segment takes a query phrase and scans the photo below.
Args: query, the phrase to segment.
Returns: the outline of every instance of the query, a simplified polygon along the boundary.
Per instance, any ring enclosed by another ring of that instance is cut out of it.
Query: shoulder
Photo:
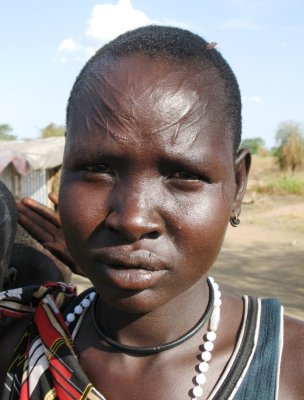
[[[0,334],[0,355],[1,353],[0,362],[0,399],[3,388],[7,372],[10,366],[15,348],[26,331],[29,323],[32,318],[32,315],[12,321],[5,329],[3,329]]]
[[[280,377],[280,399],[295,400],[299,400],[304,398],[304,384],[303,386],[304,378],[304,322],[290,317],[284,316],[284,330],[283,347]]]
[[[49,283],[44,286],[31,286],[0,292],[0,319],[10,318],[12,320],[6,325],[2,324],[0,335],[0,398],[7,372],[13,360],[14,353],[23,336],[31,330],[33,318],[37,308],[43,299],[49,296],[44,304],[50,313],[57,313],[58,307],[62,313],[66,310],[76,297],[73,288],[61,282],[55,283]],[[38,317],[35,324],[44,324],[44,318]],[[43,307],[46,316],[49,312]]]

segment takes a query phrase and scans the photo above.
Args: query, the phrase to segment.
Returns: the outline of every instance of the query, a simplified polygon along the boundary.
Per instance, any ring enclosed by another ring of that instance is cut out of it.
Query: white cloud
[[[253,22],[252,19],[248,18],[240,18],[238,19],[231,19],[227,20],[222,24],[221,28],[225,30],[259,30],[260,26]]]
[[[130,0],[118,0],[118,4],[98,4],[93,7],[92,13],[86,35],[91,38],[99,39],[105,42],[113,39],[119,35],[127,31],[135,28],[153,23],[143,12],[135,9]]]
[[[85,62],[89,58],[95,53],[99,46],[127,31],[143,26],[151,24],[161,24],[165,25],[178,26],[182,28],[187,28],[186,24],[171,20],[153,21],[143,12],[134,8],[132,4],[131,0],[117,0],[116,4],[107,3],[105,4],[95,4],[92,10],[87,29],[85,33],[86,35],[85,44],[79,43],[72,38],[66,38],[58,45],[58,50],[62,56],[56,59],[64,63],[70,60]]]
[[[249,99],[251,102],[258,103],[262,102],[262,98],[260,96],[254,95],[249,98]]]
[[[59,44],[58,49],[59,53],[61,54],[59,58],[57,58],[61,63],[65,63],[71,59],[78,61],[83,63],[95,53],[97,49],[95,47],[91,46],[85,46],[78,43],[72,38],[68,38],[70,39],[65,39]]]
[[[98,49],[92,46],[90,46],[85,48],[85,52],[88,57],[92,57],[96,52],[97,50]]]
[[[262,98],[260,96],[256,95],[253,95],[249,96],[242,96],[242,102],[245,103],[250,103],[248,102],[255,103],[260,103],[262,102]]]
[[[72,38],[67,38],[69,39],[64,39],[59,45],[58,47],[59,51],[70,53],[72,53],[80,49],[82,47]]]

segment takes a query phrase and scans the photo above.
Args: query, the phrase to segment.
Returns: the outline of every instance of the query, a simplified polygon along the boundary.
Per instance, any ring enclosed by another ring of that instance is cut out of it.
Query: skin
[[[73,272],[84,276],[84,274],[74,261],[67,249],[58,212],[28,197],[25,197],[16,203],[19,215],[18,222],[26,231],[62,262],[68,266]],[[50,192],[49,197],[56,207],[58,204],[58,195]]]
[[[250,154],[246,151],[240,151],[235,158],[232,151],[232,139],[224,116],[217,111],[221,98],[221,82],[215,71],[206,71],[200,80],[195,79],[197,71],[167,61],[136,56],[110,59],[93,66],[80,92],[69,122],[59,201],[61,221],[69,252],[77,264],[92,281],[100,297],[97,310],[97,319],[107,333],[124,344],[147,346],[176,339],[192,326],[200,318],[208,300],[206,276],[219,252],[233,208],[239,215],[250,163]],[[135,357],[108,350],[93,329],[91,315],[87,313],[74,344],[82,367],[91,381],[109,400],[145,398],[149,399],[185,400],[192,388],[200,345],[206,328],[183,344],[167,352],[144,357]],[[224,295],[221,320],[205,387],[206,398],[219,378],[233,350],[242,315],[243,307],[241,299]],[[301,343],[300,323],[287,319],[285,345],[282,365],[280,399],[303,399],[302,379],[299,373],[300,355],[294,344]]]
[[[159,62],[149,63],[144,57],[136,56],[102,64],[103,74],[101,78],[98,67],[93,68],[78,102],[85,107],[75,106],[73,117],[69,122],[59,202],[61,220],[69,251],[75,260],[91,280],[105,302],[120,310],[135,313],[146,313],[158,308],[189,289],[195,298],[205,290],[205,275],[213,263],[221,246],[232,210],[239,212],[247,165],[244,160],[248,153],[240,153],[237,165],[243,176],[239,188],[236,183],[231,133],[225,131],[224,121],[213,116],[218,99],[212,90],[217,74],[206,72],[198,90],[196,77],[188,78],[186,68],[172,68],[169,62]],[[118,282],[109,265],[118,264],[121,269],[133,264],[135,270]]]

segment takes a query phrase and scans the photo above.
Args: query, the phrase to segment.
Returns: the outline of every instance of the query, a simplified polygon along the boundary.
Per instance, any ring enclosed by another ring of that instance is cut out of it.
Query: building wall
[[[25,196],[28,196],[46,205],[49,205],[48,198],[47,175],[47,170],[38,170],[32,171],[29,175],[25,176],[20,176],[10,164],[0,175],[0,180],[4,182],[5,184],[13,194],[16,199],[19,199]]]
[[[47,174],[46,170],[34,170],[29,175],[21,177],[21,188],[22,196],[28,196],[46,205],[48,204],[48,192],[46,174]]]

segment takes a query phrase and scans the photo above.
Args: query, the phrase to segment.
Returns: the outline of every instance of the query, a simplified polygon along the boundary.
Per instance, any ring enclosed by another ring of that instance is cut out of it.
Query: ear
[[[249,172],[251,164],[251,155],[248,149],[242,149],[237,152],[235,163],[235,176],[236,188],[233,206],[233,209],[239,217],[241,211],[241,206],[244,195],[246,190]]]

